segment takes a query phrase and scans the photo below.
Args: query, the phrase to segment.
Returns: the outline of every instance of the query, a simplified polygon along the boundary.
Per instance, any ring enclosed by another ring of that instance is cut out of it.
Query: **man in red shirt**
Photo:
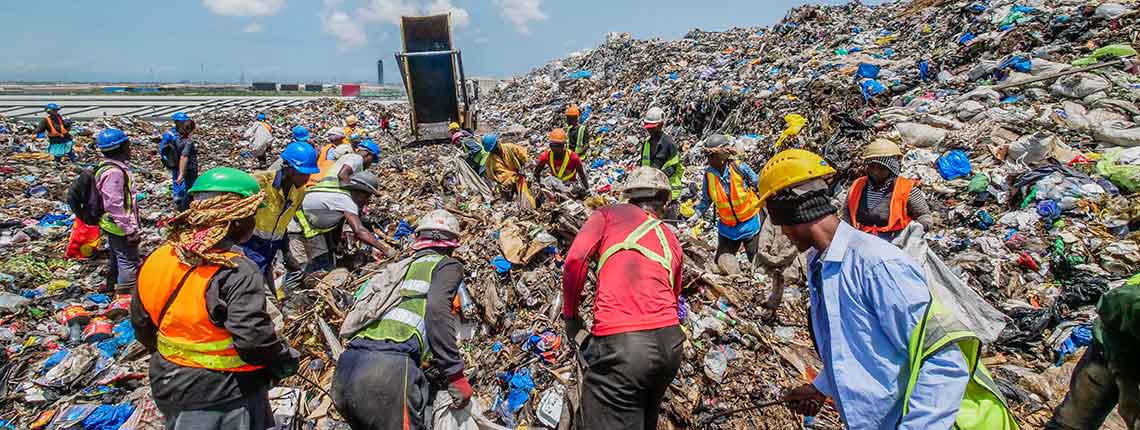
[[[661,400],[677,372],[681,362],[683,334],[679,326],[677,297],[680,290],[683,252],[675,233],[660,219],[671,196],[670,183],[664,173],[652,167],[639,167],[631,173],[622,190],[629,203],[604,207],[595,211],[580,230],[569,250],[564,266],[563,285],[563,314],[568,338],[576,339],[584,324],[577,312],[582,290],[587,277],[587,259],[598,257],[597,292],[594,307],[593,336],[583,344],[582,357],[587,366],[583,381],[580,413],[576,420],[580,429],[656,429]]]
[[[577,180],[577,187],[571,187],[571,193],[575,195],[581,195],[591,188],[582,162],[578,154],[571,150],[566,149],[567,133],[561,128],[556,128],[549,135],[548,140],[549,150],[543,152],[539,157],[535,167],[533,184],[542,184],[542,172],[548,165],[551,175],[559,180],[564,184]]]

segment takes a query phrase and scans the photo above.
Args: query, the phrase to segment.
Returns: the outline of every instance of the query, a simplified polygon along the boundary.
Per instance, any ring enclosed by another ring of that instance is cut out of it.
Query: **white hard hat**
[[[642,166],[631,172],[624,183],[622,190],[627,199],[632,198],[651,198],[663,191],[668,195],[671,191],[671,187],[667,176],[660,170],[656,168],[646,166]]]
[[[660,125],[664,122],[664,112],[661,108],[657,107],[651,107],[643,119],[643,125],[650,128]]]
[[[436,209],[424,215],[418,222],[415,232],[418,233],[429,230],[446,232],[453,235],[458,238],[460,235],[460,224],[456,217],[446,210],[442,209]]]
[[[324,132],[324,137],[329,140],[341,140],[345,137],[344,132],[342,127],[333,127]]]

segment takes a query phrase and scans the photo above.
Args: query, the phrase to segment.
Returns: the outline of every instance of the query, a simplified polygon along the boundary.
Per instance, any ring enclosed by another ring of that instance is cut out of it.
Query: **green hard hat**
[[[252,176],[245,172],[235,168],[227,167],[218,167],[206,171],[199,176],[188,193],[207,192],[226,192],[238,194],[244,198],[255,194],[260,191],[260,187],[257,181]]]

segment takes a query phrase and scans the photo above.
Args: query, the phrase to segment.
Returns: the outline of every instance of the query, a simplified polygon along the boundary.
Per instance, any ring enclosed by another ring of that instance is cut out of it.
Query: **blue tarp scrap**
[[[569,74],[567,78],[574,79],[587,79],[592,77],[592,72],[585,70],[579,70]]]
[[[881,67],[873,64],[867,63],[860,63],[857,70],[856,75],[861,78],[874,79],[878,78],[881,68]]]
[[[403,238],[414,234],[414,228],[410,224],[403,220],[400,220],[397,228],[395,233],[392,238],[395,240],[400,240]]]
[[[885,91],[886,89],[882,84],[872,79],[868,79],[863,81],[860,85],[861,91],[865,100],[869,99],[872,97]]]
[[[509,376],[509,392],[507,396],[508,408],[513,413],[518,412],[526,403],[530,397],[530,393],[534,390],[535,386],[534,382],[530,374],[530,368],[524,368]]]
[[[967,32],[960,36],[958,40],[958,44],[962,45],[966,45],[967,44],[971,41],[977,37],[971,32]]]
[[[929,69],[930,64],[929,60],[924,59],[918,62],[919,79],[922,81],[929,81],[931,77]]]
[[[124,403],[119,405],[100,405],[85,418],[82,422],[82,428],[85,430],[117,430],[128,420],[134,411],[135,405],[128,403]]]
[[[496,256],[490,261],[491,265],[495,267],[497,273],[505,273],[511,270],[512,266],[511,262],[507,260],[502,256]]]

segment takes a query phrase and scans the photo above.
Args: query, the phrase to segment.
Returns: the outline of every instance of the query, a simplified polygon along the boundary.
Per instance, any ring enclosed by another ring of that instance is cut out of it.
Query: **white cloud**
[[[256,22],[252,22],[245,27],[242,31],[245,33],[255,33],[259,32],[263,30],[263,28],[260,24]]]
[[[418,0],[369,0],[364,8],[358,9],[357,13],[365,22],[381,22],[399,26],[402,16],[413,16],[450,13],[453,28],[461,28],[470,25],[470,16],[468,10],[453,5],[450,0],[431,0],[428,4]]]
[[[286,0],[202,0],[202,5],[214,14],[230,16],[265,16],[272,15],[279,11],[284,4]]]
[[[367,41],[367,35],[362,26],[357,20],[353,20],[347,13],[337,10],[329,10],[324,13],[321,18],[323,31],[336,37],[339,42],[339,50],[343,52],[364,45]]]
[[[546,20],[549,17],[541,10],[542,0],[494,0],[494,3],[502,9],[501,14],[515,25],[517,30],[523,34],[530,34],[529,23],[536,21]]]
[[[476,44],[484,44],[490,41],[487,37],[480,36],[475,38],[474,37],[473,42]]]

